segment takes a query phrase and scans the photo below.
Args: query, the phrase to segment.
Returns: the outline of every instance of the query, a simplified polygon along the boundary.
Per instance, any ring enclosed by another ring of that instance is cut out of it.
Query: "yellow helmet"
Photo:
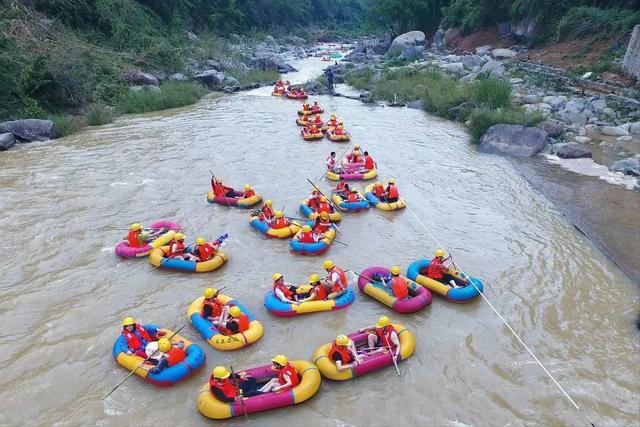
[[[393,184],[395,183],[395,179],[393,178],[389,178],[388,181],[389,184]]]
[[[134,318],[132,317],[126,317],[122,322],[122,326],[134,325],[136,322]]]
[[[222,183],[222,179],[220,177],[216,177],[215,180],[217,183]]]
[[[171,341],[167,338],[161,338],[158,342],[158,350],[165,353],[171,350],[172,346]]]
[[[304,225],[302,229],[303,232],[309,232],[311,231],[311,227],[308,225]]]
[[[210,288],[206,288],[203,293],[204,297],[204,298],[209,299],[213,297],[217,292],[217,289],[209,287]]]
[[[196,241],[197,244],[199,245],[203,245],[207,242],[206,241],[204,238],[200,237],[198,237]]]
[[[391,324],[390,318],[387,316],[381,316],[378,320],[376,324],[376,327],[381,328],[388,326]]]
[[[382,183],[379,181],[378,180],[375,184],[375,186],[382,186]]]
[[[337,128],[338,129],[342,130],[343,129],[343,125],[338,125]]]
[[[327,202],[327,200],[326,196],[321,196],[320,201],[323,202]]]
[[[320,215],[322,219],[328,219],[329,216],[327,212],[323,211]]]
[[[320,278],[318,274],[311,274],[309,278],[309,283],[312,284],[313,284],[320,281]]]
[[[315,118],[319,119],[317,118],[321,118],[320,114],[316,114],[315,117]]]
[[[274,273],[272,276],[273,281],[276,281],[280,279],[281,278],[283,278],[283,274],[279,273]]]
[[[439,257],[444,257],[445,255],[445,251],[441,249],[437,249],[435,252],[434,257],[438,258]]]
[[[329,117],[334,120],[336,119],[336,116],[333,114]]]
[[[251,186],[249,184],[245,184],[244,187],[244,191],[248,191],[251,190]]]
[[[334,264],[332,260],[327,259],[327,260],[324,261],[323,266],[326,270],[328,270],[334,267]]]
[[[390,270],[391,274],[395,275],[399,275],[401,271],[399,266],[395,265],[393,266],[392,266]]]
[[[283,367],[287,365],[288,364],[288,360],[286,356],[282,355],[276,355],[272,360],[272,362],[274,362]]]
[[[265,205],[269,207],[273,206],[272,205],[272,200],[270,199],[268,199],[265,201]]]
[[[356,150],[360,149],[360,145],[359,144],[355,144],[354,146],[354,150]]]
[[[336,345],[341,346],[347,346],[350,344],[351,340],[345,335],[342,334],[337,336],[335,341]]]
[[[229,371],[224,367],[222,366],[218,366],[214,368],[213,373],[214,378],[223,379],[227,379],[230,375]]]
[[[277,218],[281,218],[283,216],[283,212],[278,210],[278,211],[275,212],[275,217]]]
[[[357,189],[356,188],[352,188],[351,191],[353,193],[357,193]]]
[[[138,223],[135,223],[131,225],[130,230],[135,231],[142,230],[142,224]]]
[[[240,307],[236,306],[232,306],[229,310],[229,314],[233,317],[237,317],[241,315],[242,313]]]
[[[185,237],[183,233],[176,233],[174,237],[174,239],[178,241],[183,240],[184,240]]]

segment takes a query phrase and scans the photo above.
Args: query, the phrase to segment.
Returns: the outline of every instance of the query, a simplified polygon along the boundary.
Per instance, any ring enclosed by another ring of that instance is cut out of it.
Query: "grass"
[[[511,104],[511,85],[506,81],[498,79],[486,78],[475,80],[470,86],[471,92],[471,98],[476,104],[486,106],[494,109],[501,108],[508,108]]]
[[[240,83],[242,85],[257,83],[265,83],[277,80],[281,76],[277,70],[266,70],[250,69],[246,71],[234,70],[229,70],[225,73],[237,79]]]
[[[76,132],[84,126],[84,122],[81,116],[68,115],[54,115],[49,118],[54,122],[54,127],[57,137],[63,137]]]
[[[614,8],[606,9],[582,6],[571,8],[562,18],[557,26],[557,40],[563,40],[572,39],[594,35],[596,39],[604,40],[617,36],[621,36],[629,34],[632,30],[634,26],[640,24],[640,11],[636,10]]]
[[[485,107],[472,111],[469,117],[469,124],[468,129],[473,142],[478,142],[484,133],[492,126],[496,124],[521,124],[527,127],[535,126],[544,120],[544,116],[539,112],[529,113],[520,108],[506,108],[493,109]]]
[[[90,126],[102,125],[113,122],[113,109],[101,103],[96,103],[90,105],[87,109],[85,119],[86,117],[86,123]]]
[[[161,86],[159,91],[146,89],[138,92],[128,92],[121,97],[118,103],[118,110],[122,113],[140,113],[160,110],[193,104],[209,91],[201,85],[190,82],[170,81],[165,83]]]

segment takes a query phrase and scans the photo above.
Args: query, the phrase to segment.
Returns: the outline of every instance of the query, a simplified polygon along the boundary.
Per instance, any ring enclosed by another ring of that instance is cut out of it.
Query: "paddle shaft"
[[[242,389],[238,384],[237,379],[235,375],[234,370],[232,366],[230,366],[231,373],[232,379],[233,377],[235,387],[237,388],[240,399],[241,405],[243,409],[245,420],[248,417],[246,405],[243,398],[243,393]]]

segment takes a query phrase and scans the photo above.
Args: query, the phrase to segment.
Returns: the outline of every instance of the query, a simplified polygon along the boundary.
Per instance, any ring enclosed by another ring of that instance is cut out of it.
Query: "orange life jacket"
[[[225,197],[226,195],[226,187],[220,183],[214,182],[213,187],[214,195],[218,197]]]
[[[385,189],[384,191],[384,187],[380,186],[374,186],[373,193],[376,197],[380,198],[383,196]]]
[[[311,111],[311,106],[308,104],[304,104],[303,106],[303,110],[306,111]]]
[[[356,193],[350,193],[348,197],[348,202],[358,202],[359,200],[358,194]]]
[[[275,295],[276,288],[277,289],[279,289],[284,295],[287,299],[292,299],[293,297],[293,293],[283,284],[277,284],[274,282],[273,286],[272,284],[272,289]]]
[[[272,218],[273,216],[273,211],[269,206],[265,205],[263,205],[262,210],[262,212],[265,218],[268,219]]]
[[[316,298],[315,296],[314,300],[318,301],[326,299],[328,295],[325,287],[322,283],[318,283],[320,284],[314,286],[314,289],[316,293]]]
[[[348,289],[348,282],[344,270],[337,266],[333,266],[328,272],[330,278],[333,273],[339,273],[339,282],[333,284],[331,291],[334,292],[339,292]]]
[[[352,362],[353,358],[352,354],[348,351],[347,347],[339,346],[334,342],[328,354],[329,359],[335,363],[334,356],[335,352],[339,354],[343,364],[348,364]]]
[[[391,283],[392,292],[395,297],[399,299],[405,299],[408,295],[408,288],[406,280],[403,277],[397,276],[392,278]]]
[[[226,397],[230,398],[234,398],[238,396],[238,390],[236,386],[231,382],[230,378],[222,379],[216,379],[212,374],[209,379],[209,383],[210,389],[216,388],[221,391]]]
[[[122,335],[124,335],[127,345],[131,350],[135,351],[142,348],[147,343],[152,341],[151,337],[144,327],[136,323],[134,332],[129,332],[129,331],[123,329]],[[146,343],[142,344],[144,340]],[[140,336],[143,339],[141,341]],[[139,332],[137,334],[135,332]]]
[[[297,386],[299,383],[299,379],[295,367],[291,363],[287,363],[287,366],[283,367],[278,373],[278,380],[281,385],[287,383],[283,376],[286,374],[291,378],[292,384],[286,388],[281,389],[280,391],[285,391]]]
[[[219,326],[219,329],[226,335],[232,335],[236,333],[241,333],[249,329],[250,325],[250,321],[248,315],[242,313],[239,317],[230,319],[227,323],[232,322],[237,323],[238,327],[238,331],[233,331],[229,329],[225,326]]]
[[[250,190],[246,192],[245,191],[244,199],[249,198],[255,195],[255,191],[253,190],[254,189]]]
[[[205,261],[209,259],[215,255],[217,251],[208,243],[203,244],[205,245],[196,245],[195,250],[196,254],[197,254],[201,261]]]
[[[274,229],[280,229],[288,227],[288,222],[286,218],[282,217],[280,218],[276,218],[275,222],[273,226]]]
[[[397,198],[399,197],[399,193],[397,188],[395,185],[391,184],[389,184],[387,189],[388,195],[387,197],[390,198]]]
[[[325,212],[329,214],[331,213],[331,208],[329,203],[327,202],[319,202],[316,210],[318,214]]]
[[[389,347],[393,350],[395,349],[395,345],[392,340],[392,335],[395,329],[391,326],[387,326],[383,328],[376,328],[376,334],[381,341],[381,346],[385,348]]]
[[[316,221],[314,228],[314,231],[319,234],[321,234],[327,231],[330,225],[331,224],[329,220],[324,220],[317,216]]]
[[[169,367],[173,366],[180,362],[186,358],[186,353],[184,349],[177,347],[172,347],[172,349],[167,353],[167,356]]]
[[[129,246],[134,247],[141,247],[142,245],[139,240],[139,236],[142,232],[139,230],[133,231],[135,230],[130,230],[127,236],[127,240],[129,244]]]
[[[299,241],[303,243],[316,243],[316,240],[313,232],[311,231],[309,232],[301,232],[299,236]]]
[[[218,317],[221,315],[223,304],[216,298],[212,301],[209,299],[205,299],[203,303],[203,310],[205,306],[207,306],[211,307],[211,316],[214,317]],[[204,313],[204,310],[201,312]]]
[[[349,184],[345,181],[341,181],[337,184],[336,189],[336,190],[341,191],[343,191],[346,187]]]
[[[365,156],[364,165],[365,168],[369,170],[372,170],[374,167],[374,162],[372,157],[370,156]]]
[[[442,262],[439,258],[433,258],[430,262],[428,269],[428,274],[427,272],[428,277],[436,280],[440,279],[444,276],[444,272],[445,268]]]
[[[172,241],[169,247],[169,252],[168,256],[169,258],[173,258],[177,256],[182,256],[185,248],[184,243],[180,242],[173,240],[175,241]]]

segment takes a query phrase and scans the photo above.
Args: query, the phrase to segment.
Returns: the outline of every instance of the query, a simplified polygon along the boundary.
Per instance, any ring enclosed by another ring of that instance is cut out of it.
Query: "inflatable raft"
[[[296,120],[296,124],[297,124],[304,127],[310,124],[312,124],[312,122],[308,120],[306,120],[306,116],[302,117],[304,118],[297,118]]]
[[[338,310],[346,307],[353,303],[355,299],[355,294],[352,289],[348,289],[345,293],[336,299],[330,300],[309,301],[296,304],[286,303],[278,299],[271,290],[265,295],[264,302],[264,306],[270,313],[280,317],[292,317],[304,314],[326,311]]]
[[[319,255],[325,253],[329,248],[336,235],[336,231],[334,227],[330,227],[324,234],[324,238],[317,242],[313,243],[303,243],[297,240],[297,236],[301,233],[302,229],[296,233],[290,242],[290,247],[295,253],[303,255]],[[308,224],[312,227],[315,221],[310,221]]]
[[[250,218],[250,224],[253,228],[257,230],[267,237],[270,238],[286,239],[294,235],[301,229],[301,225],[297,221],[292,221],[288,227],[279,229],[272,228],[270,224],[266,221],[260,220],[259,216],[253,215]]]
[[[218,295],[218,300],[224,304],[230,306],[238,306],[244,314],[248,316],[250,320],[250,325],[249,329],[241,333],[230,335],[222,334],[210,321],[203,318],[201,314],[202,313],[204,297],[202,296],[192,302],[188,309],[187,314],[189,320],[194,327],[200,334],[213,348],[223,351],[228,351],[240,349],[248,346],[258,341],[264,334],[264,330],[262,325],[249,310],[237,301],[226,295]]]
[[[332,195],[332,200],[334,205],[338,207],[341,211],[354,212],[365,210],[369,208],[369,201],[364,198],[362,194],[358,193],[363,199],[357,202],[348,202],[344,200],[341,196],[334,192]]]
[[[402,197],[399,197],[398,201],[390,203],[381,201],[378,197],[373,194],[373,184],[365,186],[365,196],[368,201],[378,209],[382,210],[389,211],[400,209],[406,207],[406,203]]]
[[[299,109],[298,112],[299,115],[306,116],[311,115],[320,114],[324,113],[324,108],[320,107],[321,108],[313,108],[310,110]]]
[[[377,169],[366,170],[362,169],[356,169],[344,168],[340,173],[336,173],[331,171],[326,172],[326,177],[330,180],[334,181],[338,181],[342,178],[344,180],[368,180],[376,178],[377,174]]]
[[[317,133],[305,133],[301,130],[301,135],[303,139],[307,141],[316,140],[321,140],[324,136],[321,130],[318,130]]]
[[[173,366],[167,368],[156,374],[150,373],[146,370],[139,367],[144,360],[143,358],[134,354],[131,355],[127,354],[127,346],[125,337],[121,334],[115,342],[113,347],[112,354],[117,364],[121,365],[130,372],[136,369],[135,374],[143,378],[147,381],[157,386],[171,386],[184,380],[191,376],[205,365],[206,357],[204,351],[197,345],[179,335],[175,335],[170,339],[172,343],[177,342],[183,342],[187,358]],[[160,334],[159,338],[165,337],[170,338],[173,334],[172,330],[157,327],[159,326],[150,324],[148,325],[143,325],[150,335]]]
[[[407,270],[407,277],[435,293],[445,297],[448,301],[462,303],[471,301],[478,297],[484,288],[483,282],[476,278],[472,277],[468,278],[475,284],[475,288],[472,284],[457,289],[425,276],[430,263],[430,259],[420,259],[410,264]],[[453,275],[458,283],[464,283],[465,276],[455,271]]]
[[[285,97],[287,96],[287,92],[286,91],[282,93],[273,91],[271,94],[273,96],[281,97]]]
[[[148,239],[145,245],[138,247],[131,247],[126,239],[119,243],[115,248],[115,254],[120,257],[127,258],[143,257],[148,255],[152,250],[168,244],[173,238],[176,232],[180,232],[181,228],[179,224],[173,221],[163,220],[151,224],[149,231],[152,231],[160,229],[164,229],[167,231],[164,231],[153,239]]]
[[[308,205],[308,199],[304,199],[301,203],[299,207],[300,212],[306,217],[311,220],[315,220],[318,216],[317,212],[313,211]],[[341,215],[339,211],[330,212],[329,219],[332,222],[338,222],[342,220]]]
[[[393,364],[392,356],[389,352],[377,353],[365,357],[363,361],[356,366],[342,371],[338,370],[333,360],[329,359],[329,352],[333,343],[326,343],[317,348],[313,355],[313,360],[320,372],[323,376],[332,380],[347,380],[362,376]],[[400,353],[396,362],[398,363],[407,359],[414,353],[415,347],[415,338],[414,334],[403,326],[398,324],[391,324],[398,335],[400,343]],[[368,332],[357,332],[348,335],[355,345],[358,350],[368,347]]]
[[[386,288],[378,278],[381,275],[391,276],[388,268],[382,267],[369,267],[360,273],[358,281],[358,286],[361,291],[371,297],[386,305],[396,312],[405,314],[419,311],[431,303],[432,298],[430,292],[425,288],[412,281],[409,281],[408,289],[410,298],[401,300],[393,296],[390,288]]]
[[[276,392],[267,393],[246,398],[242,403],[238,401],[227,403],[219,400],[211,393],[208,382],[201,388],[197,398],[197,409],[205,416],[212,419],[226,419],[241,416],[245,413],[250,414],[298,404],[310,399],[319,390],[321,383],[321,376],[316,366],[312,362],[301,360],[291,361],[300,377],[300,383],[289,391],[280,393]],[[236,372],[237,374],[244,373],[256,379],[261,383],[275,377],[277,373],[272,368],[271,364]]]
[[[211,190],[207,195],[207,202],[212,204],[214,203],[219,204],[224,206],[248,208],[254,206],[262,201],[261,195],[256,193],[252,196],[248,198],[244,198],[245,192],[243,191],[234,190],[235,197],[221,197],[215,196]]]
[[[333,128],[328,128],[326,131],[325,136],[330,140],[334,142],[346,142],[350,141],[350,134],[347,132],[345,132],[341,135],[336,135],[334,132]]]
[[[308,99],[308,95],[306,94],[302,95],[298,93],[294,94],[290,93],[292,92],[287,92],[286,97],[290,99],[304,100]]]
[[[219,250],[210,260],[199,262],[189,261],[178,259],[173,259],[165,257],[169,251],[169,246],[162,246],[164,247],[154,249],[149,256],[149,262],[155,267],[166,269],[200,273],[209,272],[213,271],[221,267],[228,259],[225,253]],[[190,253],[192,249],[192,245],[184,251]]]

